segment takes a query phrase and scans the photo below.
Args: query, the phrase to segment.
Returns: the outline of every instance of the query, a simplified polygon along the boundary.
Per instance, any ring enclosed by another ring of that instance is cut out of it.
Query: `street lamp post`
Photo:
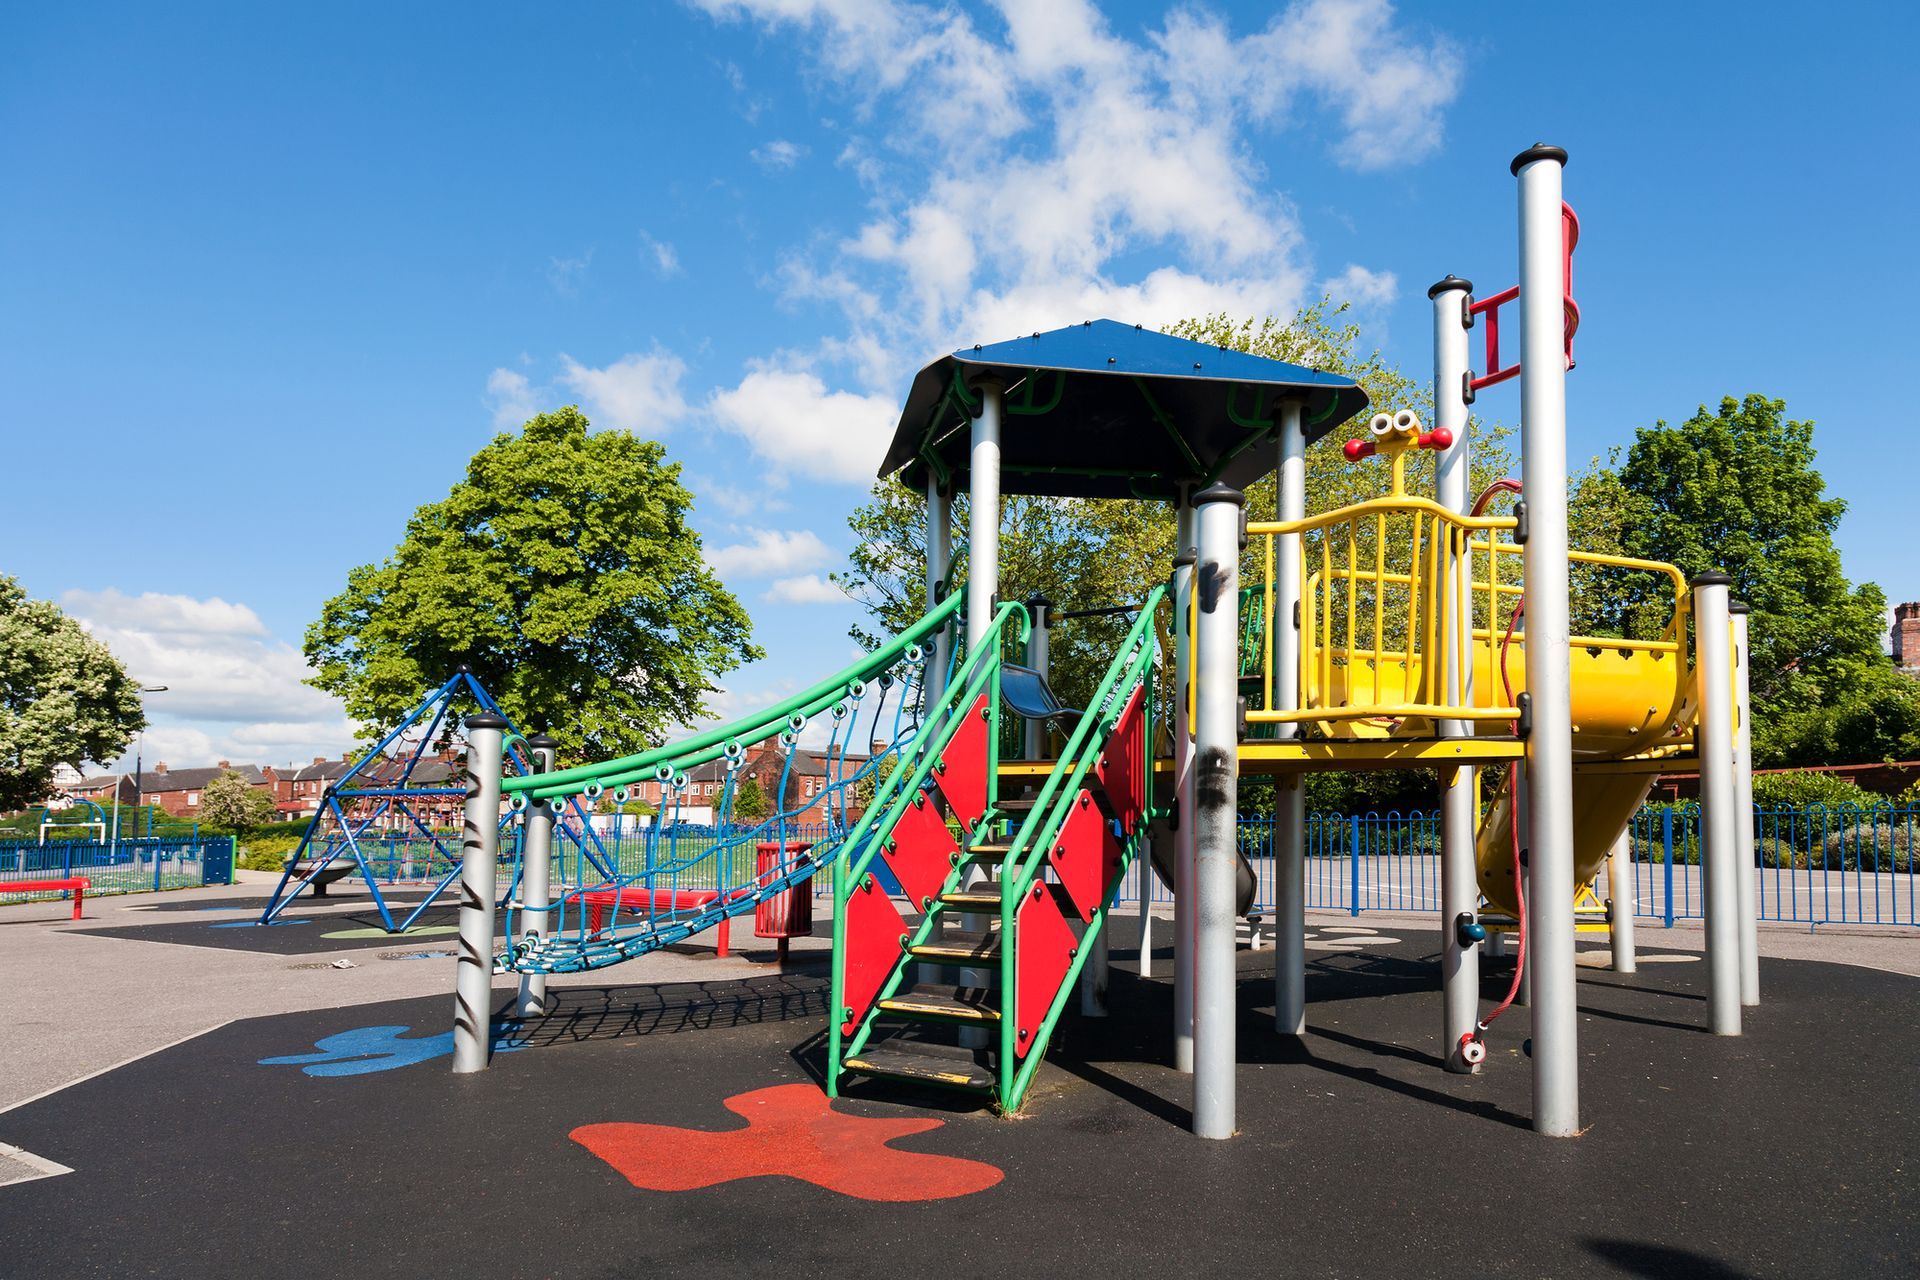
[[[133,776],[136,816],[139,812],[143,796],[142,782],[144,727],[136,732],[136,765]],[[110,858],[117,857],[117,843],[120,824],[119,819],[121,786],[115,785],[115,802],[112,843],[110,849]],[[168,685],[141,686],[139,692],[143,694],[168,691]],[[151,832],[151,819],[149,814],[147,831]]]

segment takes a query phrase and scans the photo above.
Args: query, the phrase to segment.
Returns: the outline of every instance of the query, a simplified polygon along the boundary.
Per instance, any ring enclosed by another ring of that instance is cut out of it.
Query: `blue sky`
[[[1766,392],[1814,420],[1828,485],[1852,504],[1841,537],[1849,574],[1917,598],[1905,452],[1888,457],[1917,340],[1912,107],[1903,87],[1919,22],[1905,5],[1414,5],[1318,0],[1282,5],[934,5],[872,0],[703,0],[679,5],[13,5],[0,20],[0,428],[9,500],[0,507],[0,569],[85,619],[146,680],[170,685],[152,700],[147,759],[281,762],[344,747],[349,731],[335,703],[301,686],[300,633],[352,567],[388,553],[413,507],[443,495],[490,434],[534,409],[580,401],[599,424],[659,436],[687,467],[709,552],[753,614],[769,659],[728,679],[723,709],[760,703],[844,660],[854,609],[824,588],[913,370],[940,351],[1100,315],[1158,325],[1204,310],[1284,314],[1327,289],[1353,299],[1371,338],[1411,371],[1431,368],[1425,286],[1451,270],[1492,292],[1516,276],[1510,156],[1538,138],[1570,149],[1567,192],[1585,222],[1575,279],[1584,317],[1570,407],[1574,455],[1590,456],[1727,393]],[[1510,387],[1482,398],[1492,416],[1516,416]]]

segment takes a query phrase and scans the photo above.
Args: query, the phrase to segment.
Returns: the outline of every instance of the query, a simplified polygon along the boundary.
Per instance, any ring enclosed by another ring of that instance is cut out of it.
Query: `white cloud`
[[[749,156],[758,164],[769,171],[791,170],[807,154],[808,148],[785,139],[775,139],[760,147],[752,149]]]
[[[508,429],[519,426],[538,412],[537,402],[529,380],[525,375],[513,370],[501,367],[493,370],[487,379],[486,400],[491,409],[494,426],[498,429]]]
[[[865,395],[829,390],[820,378],[809,371],[762,368],[750,372],[736,387],[714,392],[707,407],[719,425],[746,438],[758,454],[781,467],[820,479],[862,484],[872,477],[892,435],[898,411],[892,395]]]
[[[1087,0],[998,0],[999,23],[980,23],[959,7],[898,0],[693,0],[715,19],[752,22],[777,36],[800,35],[825,81],[855,104],[857,127],[837,156],[873,197],[865,223],[834,241],[817,237],[783,261],[776,279],[786,300],[834,305],[846,328],[805,352],[762,363],[709,403],[722,424],[745,435],[763,456],[829,479],[865,480],[885,443],[903,377],[930,351],[1106,316],[1155,325],[1206,312],[1287,315],[1314,296],[1316,274],[1294,204],[1275,188],[1255,143],[1290,130],[1296,147],[1325,144],[1338,162],[1365,171],[1419,160],[1439,145],[1444,111],[1460,90],[1461,56],[1445,39],[1409,31],[1387,0],[1297,0],[1258,28],[1237,30],[1220,16],[1177,6],[1144,39],[1122,34]],[[1355,262],[1326,282],[1344,299],[1375,305],[1393,296],[1394,276]],[[766,417],[777,392],[787,413]],[[871,123],[883,141],[858,136]]]
[[[697,501],[711,502],[727,515],[737,518],[760,516],[788,509],[789,503],[763,489],[745,489],[702,477],[687,477],[687,484],[697,494]]]
[[[588,368],[564,353],[558,382],[578,396],[590,419],[602,427],[612,427],[643,435],[661,435],[685,415],[688,408],[681,389],[687,366],[679,357],[657,345],[651,353],[630,353],[602,368]]]
[[[749,540],[743,543],[706,550],[704,557],[710,567],[724,577],[769,577],[819,567],[833,559],[830,548],[810,530],[782,531],[756,528],[746,530]]]
[[[301,683],[309,672],[301,652],[272,636],[251,607],[221,599],[157,593],[132,596],[110,589],[102,591],[71,590],[63,594],[61,604],[125,664],[131,676],[143,685],[165,685],[166,691],[145,695],[151,724],[144,741],[146,762],[164,759],[172,766],[210,765],[222,757],[238,763],[274,763],[337,752],[352,743],[353,728],[336,699]]]
[[[590,247],[583,255],[573,258],[550,258],[547,273],[549,283],[556,293],[564,297],[576,296],[580,285],[592,261],[594,250]]]
[[[763,597],[768,601],[796,604],[846,604],[850,599],[842,589],[827,579],[815,574],[778,579],[773,582]]]
[[[642,264],[647,266],[662,278],[669,278],[682,274],[682,269],[677,252],[672,244],[657,239],[643,229],[638,232],[640,244],[640,257]]]

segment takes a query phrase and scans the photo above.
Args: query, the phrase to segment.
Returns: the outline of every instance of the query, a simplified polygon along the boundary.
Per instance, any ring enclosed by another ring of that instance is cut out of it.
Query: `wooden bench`
[[[73,895],[72,920],[82,919],[84,893],[92,887],[90,879],[81,877],[12,881],[0,881],[0,894],[71,891]]]

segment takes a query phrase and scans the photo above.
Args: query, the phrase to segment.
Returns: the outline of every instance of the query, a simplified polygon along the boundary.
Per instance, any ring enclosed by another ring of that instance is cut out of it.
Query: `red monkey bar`
[[[1476,378],[1469,373],[1466,400],[1470,403],[1479,389],[1506,381],[1517,375],[1521,369],[1519,361],[1503,368],[1500,364],[1500,307],[1519,297],[1520,288],[1516,285],[1480,301],[1470,302],[1467,308],[1467,325],[1471,327],[1475,317],[1485,315],[1485,364],[1488,372]],[[1562,202],[1562,231],[1566,361],[1568,370],[1574,368],[1573,341],[1579,325],[1580,310],[1572,295],[1571,276],[1572,257],[1579,238],[1579,220],[1572,207]]]

